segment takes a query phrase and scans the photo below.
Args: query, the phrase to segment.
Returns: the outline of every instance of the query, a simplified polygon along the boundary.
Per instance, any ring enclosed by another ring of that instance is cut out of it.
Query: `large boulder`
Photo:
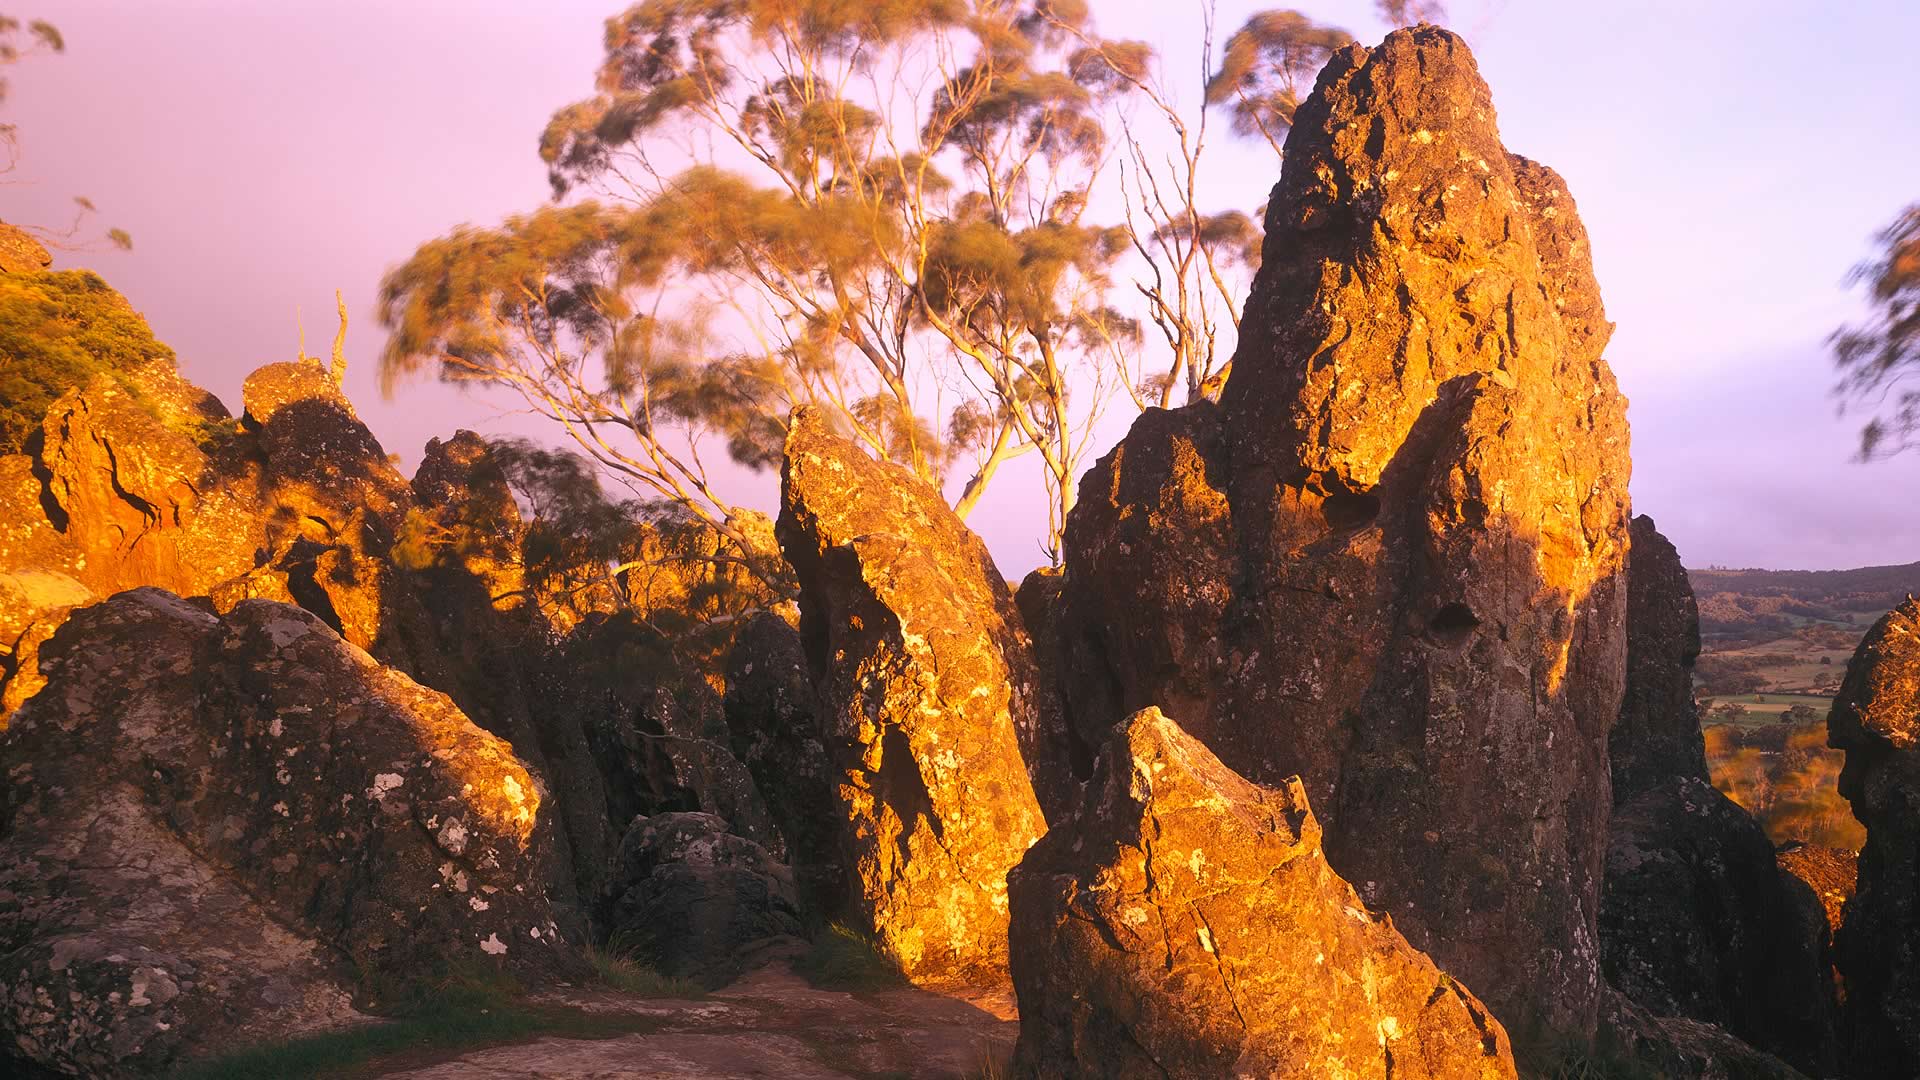
[[[1262,1076],[1456,1080],[1516,1075],[1505,1030],[1476,998],[1401,937],[1389,916],[1368,910],[1322,855],[1320,830],[1298,779],[1263,788],[1240,777],[1157,709],[1146,709],[1113,730],[1077,816],[1051,830],[1011,874],[1013,968],[1022,1024],[1015,1072],[1036,1077]]]
[[[1335,53],[1294,120],[1281,179],[1268,205],[1265,251],[1221,402],[1147,413],[1085,479],[1067,530],[1059,652],[1074,737],[1096,747],[1117,717],[1157,704],[1249,780],[1271,785],[1297,773],[1323,816],[1330,863],[1439,963],[1482,991],[1507,1023],[1585,1038],[1594,1030],[1600,978],[1595,919],[1609,808],[1606,734],[1617,716],[1624,681],[1628,450],[1624,405],[1601,353],[1609,333],[1574,202],[1552,170],[1505,152],[1486,85],[1459,37],[1427,25]]]
[[[616,862],[603,920],[611,949],[640,960],[661,974],[692,979],[712,989],[730,982],[743,972],[750,951],[767,940],[801,933],[798,897],[790,870],[759,845],[730,832],[728,822],[708,813],[678,812],[634,819],[626,830]]]
[[[777,527],[782,550],[800,582],[801,635],[822,707],[822,728],[839,786],[836,826],[857,929],[871,933],[915,981],[1004,981],[1007,966],[1005,873],[1047,828],[1021,753],[1053,722],[1018,612],[984,545],[954,516],[938,491],[830,432],[825,418],[804,408],[793,416],[782,473],[784,503]]]
[[[1610,984],[1653,1015],[1714,1024],[1814,1075],[1831,1075],[1836,1065],[1836,1022],[1828,931],[1818,898],[1796,878],[1778,868],[1773,843],[1753,816],[1711,785],[1691,683],[1693,661],[1701,651],[1696,603],[1679,555],[1650,518],[1633,520],[1628,590],[1628,678],[1619,720],[1609,737],[1614,806],[1599,920],[1602,966]]]
[[[1881,619],[1858,645],[1828,719],[1830,744],[1846,753],[1839,789],[1866,828],[1867,840],[1859,855],[1857,883],[1836,942],[1837,965],[1846,982],[1845,1033],[1849,1063],[1855,1076],[1920,1076],[1920,603],[1910,598]]]
[[[492,963],[533,977],[572,970],[536,870],[548,834],[541,787],[502,741],[476,728],[445,697],[374,661],[305,610],[250,600],[222,618],[157,589],[138,589],[75,613],[40,650],[47,686],[21,709],[0,744],[0,773],[8,777],[7,810],[0,836],[1,1026],[19,1054],[46,1067],[84,1075],[155,1071],[176,1059],[251,1035],[281,1037],[349,1018],[347,988],[426,978],[460,963]]]

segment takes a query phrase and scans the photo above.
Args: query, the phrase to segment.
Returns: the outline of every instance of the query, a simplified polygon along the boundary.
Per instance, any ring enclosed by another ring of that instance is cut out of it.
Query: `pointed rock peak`
[[[1284,479],[1305,475],[1329,490],[1364,491],[1373,487],[1443,383],[1470,373],[1524,392],[1556,380],[1612,382],[1591,370],[1608,331],[1591,271],[1587,240],[1564,184],[1551,170],[1508,153],[1500,141],[1491,96],[1464,41],[1446,30],[1425,26],[1397,31],[1372,50],[1350,47],[1330,60],[1290,131],[1282,177],[1269,204],[1264,259],[1246,310],[1246,327],[1222,401],[1237,427],[1258,433],[1259,445],[1241,447],[1242,455],[1272,464]]]

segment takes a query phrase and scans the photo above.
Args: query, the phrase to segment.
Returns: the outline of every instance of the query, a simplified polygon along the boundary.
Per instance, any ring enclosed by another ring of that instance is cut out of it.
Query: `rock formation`
[[[1116,727],[1099,759],[1078,815],[1048,832],[1011,875],[1013,967],[1022,1023],[1015,1073],[1038,1078],[1206,1076],[1428,1078],[1513,1077],[1516,1073],[1505,1031],[1472,994],[1405,941],[1388,916],[1370,911],[1324,859],[1320,830],[1298,779],[1265,788],[1240,778],[1157,709],[1146,709]]]
[[[52,262],[51,254],[32,235],[17,227],[0,222],[0,273],[12,274],[36,272],[48,268]]]
[[[0,458],[0,723],[38,688],[37,649],[72,610],[124,590],[148,585],[208,599],[219,612],[253,598],[297,604],[379,660],[448,695],[481,727],[510,741],[523,761],[548,781],[559,823],[544,875],[570,932],[585,929],[585,913],[601,893],[625,823],[635,815],[674,810],[716,810],[771,848],[780,845],[743,769],[730,758],[717,696],[670,658],[654,633],[628,619],[600,619],[567,642],[526,594],[518,563],[526,522],[483,440],[468,432],[430,445],[413,484],[404,481],[324,367],[311,361],[268,365],[247,377],[240,421],[164,362],[97,377],[57,399],[26,453]]]
[[[1909,599],[1877,622],[1858,646],[1828,719],[1830,744],[1847,753],[1839,788],[1867,830],[1866,844],[1859,854],[1857,883],[1836,942],[1837,965],[1846,985],[1844,1033],[1852,1076],[1920,1076],[1920,602]]]
[[[1628,678],[1619,720],[1609,737],[1614,807],[1599,921],[1603,967],[1609,983],[1651,1014],[1714,1024],[1816,1076],[1831,1075],[1835,1064],[1835,1016],[1826,925],[1813,892],[1777,867],[1773,845],[1752,815],[1711,786],[1691,683],[1691,667],[1701,648],[1694,597],[1679,555],[1648,517],[1634,518],[1628,584]]]
[[[21,710],[0,745],[0,773],[8,776],[7,811],[0,834],[0,957],[0,1025],[26,1059],[80,1075],[158,1070],[175,1058],[239,1036],[278,1037],[350,1018],[346,988],[361,980],[419,980],[467,957],[535,975],[570,970],[537,870],[547,833],[539,784],[502,742],[472,725],[446,698],[373,661],[305,610],[266,601],[244,602],[223,618],[157,589],[138,589],[77,612],[40,651],[48,685]]]
[[[1046,828],[1023,758],[1052,718],[1016,608],[984,545],[958,521],[937,491],[829,432],[823,417],[800,409],[792,421],[782,473],[783,507],[777,528],[782,548],[801,585],[801,635],[821,703],[822,727],[839,781],[839,842],[859,930],[870,932],[916,981],[1003,979],[1007,959],[1005,873]]]
[[[753,842],[730,832],[727,821],[706,813],[670,813],[635,819],[626,830],[612,878],[609,908],[602,921],[609,929],[609,947],[642,962],[663,975],[693,979],[712,989],[740,976],[748,949],[771,938],[794,935],[800,932],[798,898],[790,870]]]
[[[1592,1032],[1601,977],[1594,923],[1608,812],[1605,740],[1623,692],[1628,450],[1624,403],[1600,354],[1609,334],[1574,203],[1553,172],[1503,150],[1488,93],[1463,42],[1426,25],[1336,52],[1297,115],[1267,217],[1265,250],[1222,401],[1148,413],[1086,477],[1067,531],[1059,649],[1073,734],[1090,747],[1119,716],[1156,704],[1250,780],[1271,785],[1297,772],[1326,820],[1328,858],[1369,903],[1387,910],[1412,942],[1483,993],[1508,1023],[1584,1036]]]
[[[724,709],[734,755],[747,767],[784,840],[809,922],[818,925],[845,908],[849,875],[842,864],[836,822],[842,816],[838,790],[840,780],[828,755],[818,702],[798,632],[778,615],[765,611],[753,617],[741,631],[728,658]]]

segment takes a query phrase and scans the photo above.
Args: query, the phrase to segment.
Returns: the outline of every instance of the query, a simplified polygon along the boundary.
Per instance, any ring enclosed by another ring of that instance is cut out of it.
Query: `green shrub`
[[[175,363],[173,351],[155,339],[145,320],[101,278],[88,271],[72,270],[0,275],[0,454],[19,453],[28,436],[39,427],[50,404],[69,389],[86,383],[101,372],[119,373],[152,361]]]

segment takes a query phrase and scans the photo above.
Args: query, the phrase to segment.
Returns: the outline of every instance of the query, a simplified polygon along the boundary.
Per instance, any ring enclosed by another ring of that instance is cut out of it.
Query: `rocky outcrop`
[[[246,601],[222,618],[157,589],[139,589],[78,612],[40,650],[47,686],[21,710],[0,745],[0,772],[8,777],[7,812],[0,836],[0,954],[5,1032],[20,1055],[47,1067],[84,1074],[154,1071],[218,1038],[284,1036],[350,1018],[346,988],[361,980],[418,980],[468,957],[536,976],[571,969],[537,873],[547,835],[541,786],[501,741],[473,726],[448,699],[373,661],[305,610],[272,602]]]
[[[1834,1075],[1836,1016],[1827,933],[1819,901],[1802,883],[1777,869],[1772,845],[1750,815],[1702,779],[1674,779],[1627,800],[1615,809],[1600,916],[1602,954],[1607,981],[1653,1015],[1709,1023],[1816,1076]]]
[[[1584,1037],[1593,1030],[1600,979],[1595,919],[1608,815],[1606,740],[1623,692],[1628,450],[1624,405],[1601,353],[1609,333],[1574,203],[1553,171],[1504,151],[1487,89],[1461,40],[1431,26],[1336,52],[1294,120],[1281,180],[1268,206],[1265,251],[1221,402],[1147,413],[1085,479],[1067,529],[1060,653],[1074,736],[1093,747],[1116,717],[1156,704],[1247,778],[1270,785],[1298,773],[1325,819],[1327,858],[1369,903],[1390,912],[1410,941],[1483,993],[1508,1023]]]
[[[1550,1054],[1531,1071],[1548,1076],[1606,1076],[1657,1077],[1661,1080],[1807,1080],[1806,1076],[1775,1056],[1755,1048],[1709,1022],[1675,1017],[1657,1017],[1615,990],[1606,987],[1601,994],[1598,1045],[1593,1051],[1577,1051],[1572,1059],[1553,1060]]]
[[[673,663],[632,664],[636,652],[657,657],[668,650],[633,620],[599,620],[566,643],[527,593],[519,562],[526,526],[504,476],[479,437],[467,432],[431,443],[412,485],[403,480],[324,367],[303,362],[267,365],[246,379],[241,420],[161,362],[99,378],[58,398],[26,454],[1,457],[0,548],[0,721],[38,688],[37,649],[70,611],[120,591],[147,585],[208,599],[221,612],[254,598],[297,604],[382,662],[452,696],[477,725],[511,742],[522,760],[549,783],[559,823],[543,876],[570,931],[581,930],[617,850],[622,824],[637,814],[703,809],[724,813],[754,839],[779,847],[745,772],[727,753],[717,697],[708,689],[661,695],[664,682],[698,683]]]
[[[829,756],[821,723],[821,711],[798,632],[780,616],[765,611],[751,618],[737,637],[728,659],[724,708],[733,753],[747,767],[781,835],[796,875],[807,920],[816,926],[843,910],[848,899],[848,869],[842,864],[837,820],[842,816],[838,788],[840,781]]]
[[[51,266],[52,257],[45,247],[30,234],[15,226],[0,223],[0,273],[13,274],[39,272]]]
[[[1263,788],[1238,776],[1158,710],[1148,708],[1113,730],[1078,813],[1035,845],[1011,876],[1013,968],[1022,1024],[1015,1072],[1036,1078],[1206,1076],[1430,1078],[1514,1077],[1515,1069],[1505,1031],[1472,994],[1406,942],[1388,916],[1370,911],[1324,859],[1320,831],[1299,780]]]
[[[785,845],[747,769],[732,755],[722,701],[699,673],[688,669],[659,635],[629,614],[590,617],[571,633],[554,659],[554,670],[564,678],[550,681],[543,709],[552,724],[572,724],[585,733],[586,745],[602,776],[608,819],[619,824],[640,816],[672,811],[702,811],[728,820],[734,831],[784,859]]]
[[[730,832],[727,821],[705,813],[671,813],[635,819],[626,830],[614,871],[604,922],[609,931],[609,947],[667,976],[690,978],[712,989],[732,981],[741,974],[749,951],[772,938],[796,935],[801,931],[798,897],[790,870],[753,842]]]
[[[839,786],[838,841],[849,881],[855,928],[873,935],[915,981],[1003,980],[1007,960],[1005,874],[1046,827],[1021,751],[1036,745],[1050,718],[1019,615],[983,544],[954,517],[938,491],[829,432],[824,417],[800,409],[792,421],[782,472],[783,508],[776,530],[801,586],[801,636],[822,708],[822,728]]]
[[[1837,966],[1846,983],[1845,1036],[1853,1076],[1920,1075],[1920,602],[1909,599],[1880,620],[1858,645],[1828,719],[1830,744],[1846,753],[1839,789],[1866,828],[1867,842],[1859,854],[1857,883],[1836,942]]]
[[[1819,1077],[1835,1070],[1837,1006],[1834,1000],[1828,936],[1819,901],[1807,887],[1778,868],[1772,843],[1757,820],[1710,783],[1690,672],[1700,647],[1697,607],[1679,555],[1649,517],[1634,518],[1628,587],[1628,678],[1618,723],[1609,737],[1614,806],[1599,920],[1603,968],[1609,983],[1654,1016],[1710,1023]]]

